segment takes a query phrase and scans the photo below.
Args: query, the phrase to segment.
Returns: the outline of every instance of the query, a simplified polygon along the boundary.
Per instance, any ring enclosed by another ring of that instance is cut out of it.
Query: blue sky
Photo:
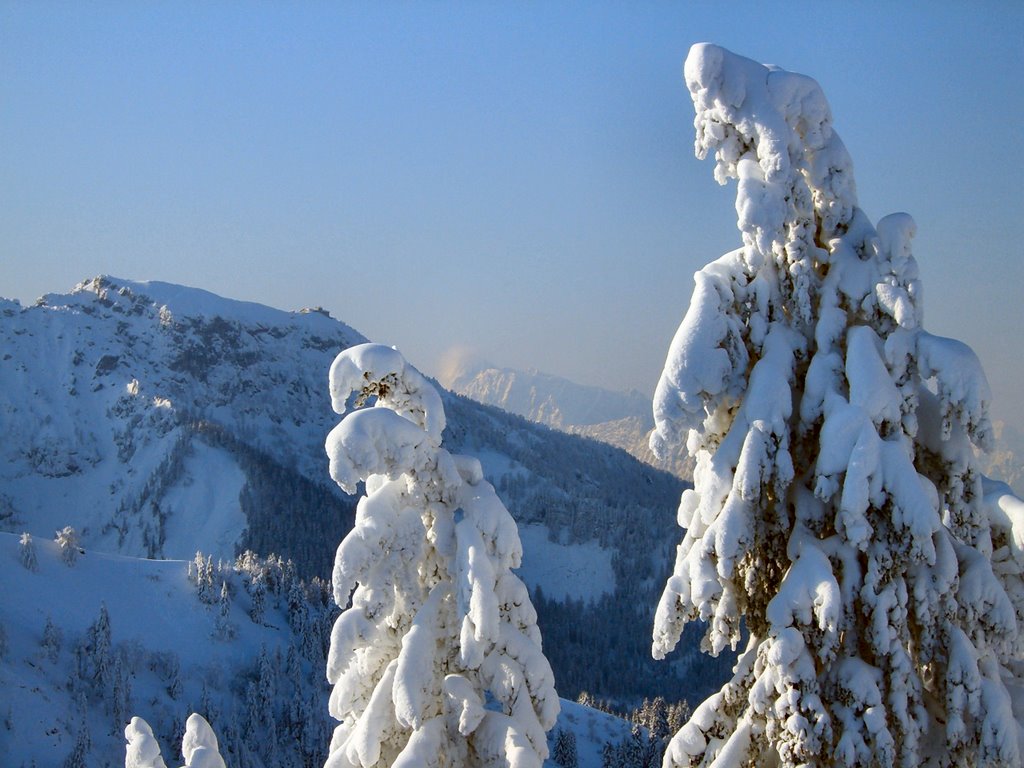
[[[590,384],[652,392],[673,332],[688,304],[694,270],[738,244],[732,190],[715,185],[711,164],[693,158],[692,107],[680,76],[691,43],[713,41],[749,57],[811,75],[821,82],[855,164],[861,206],[874,221],[892,211],[908,210],[919,224],[915,248],[924,279],[926,327],[974,346],[996,391],[996,414],[1024,427],[1021,392],[1024,271],[1017,228],[1024,205],[1024,4],[1016,3],[478,3],[29,3],[0,1],[0,294],[29,301],[97,274],[178,282],[287,309],[320,304],[373,339],[398,345],[415,364],[434,373],[446,349],[468,347],[499,365],[533,367]]]

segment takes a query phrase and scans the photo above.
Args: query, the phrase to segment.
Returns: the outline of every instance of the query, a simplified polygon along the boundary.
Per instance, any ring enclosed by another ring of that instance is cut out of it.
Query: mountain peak
[[[39,304],[52,307],[80,305],[97,301],[111,308],[116,306],[125,312],[138,314],[147,310],[161,312],[165,319],[178,318],[208,319],[218,317],[250,326],[265,327],[299,326],[312,330],[336,329],[343,324],[333,318],[321,307],[307,308],[297,311],[287,311],[252,302],[226,298],[203,289],[159,281],[136,281],[108,275],[100,275],[81,282],[73,288],[70,294],[48,294],[41,298]]]

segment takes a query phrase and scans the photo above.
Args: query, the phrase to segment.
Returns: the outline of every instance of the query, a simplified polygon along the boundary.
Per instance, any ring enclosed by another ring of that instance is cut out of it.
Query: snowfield
[[[5,641],[0,643],[0,763],[4,766],[60,766],[72,751],[83,724],[91,736],[87,766],[123,766],[125,753],[124,722],[115,721],[112,713],[104,709],[106,700],[90,691],[84,700],[68,688],[69,677],[75,677],[74,646],[86,636],[105,605],[109,616],[111,640],[130,666],[130,715],[142,716],[153,727],[168,766],[177,765],[181,730],[189,713],[202,710],[204,701],[212,701],[213,727],[224,751],[225,729],[245,708],[245,690],[238,685],[256,673],[255,665],[263,650],[285,654],[297,640],[282,610],[269,607],[260,626],[250,619],[251,598],[241,587],[231,601],[228,619],[237,632],[229,642],[216,638],[220,607],[201,602],[188,575],[189,563],[175,560],[146,560],[85,550],[71,567],[64,563],[54,541],[34,539],[37,571],[23,567],[18,535],[0,533],[0,625]],[[603,743],[620,741],[630,735],[627,721],[562,699],[562,712],[554,730],[571,730],[576,736],[582,766],[599,765]],[[301,666],[318,703],[309,717],[328,736],[327,696],[329,691],[323,667],[304,660]],[[51,658],[43,637],[48,618],[58,630],[61,649]],[[173,675],[180,681],[180,690],[172,697]],[[228,733],[228,750],[237,743]]]
[[[27,570],[20,562],[19,536],[0,533],[0,624],[7,632],[8,648],[0,668],[0,690],[4,691],[0,712],[11,724],[0,729],[0,752],[5,766],[20,766],[34,760],[40,765],[60,765],[71,750],[84,722],[91,736],[93,765],[124,764],[123,728],[91,693],[86,694],[86,714],[66,684],[77,675],[73,649],[106,606],[113,645],[124,649],[131,672],[133,714],[143,715],[159,732],[183,721],[190,706],[198,708],[206,681],[220,706],[227,710],[231,689],[262,650],[286,652],[292,634],[280,612],[269,611],[262,626],[251,622],[243,598],[231,602],[229,620],[243,630],[232,642],[214,640],[218,609],[199,601],[185,561],[139,559],[85,550],[71,567],[64,563],[54,542],[34,538],[38,567],[36,571]],[[169,696],[162,667],[153,664],[161,656],[178,659],[181,690],[176,697]],[[64,636],[55,660],[48,659],[42,643],[47,620],[51,620]]]

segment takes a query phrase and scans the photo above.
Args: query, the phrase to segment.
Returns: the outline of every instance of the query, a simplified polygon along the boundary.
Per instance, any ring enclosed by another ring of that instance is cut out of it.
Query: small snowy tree
[[[77,531],[72,526],[67,526],[61,530],[56,532],[55,540],[59,547],[62,560],[66,565],[71,566],[75,564],[80,551],[79,540]]]
[[[215,620],[214,631],[214,637],[221,640],[227,641],[234,638],[236,631],[236,625],[230,620],[231,606],[231,600],[230,591],[227,582],[223,580],[220,593],[217,616]]]
[[[19,542],[21,564],[28,570],[33,572],[38,570],[38,562],[33,537],[26,532],[21,534]]]
[[[200,714],[194,713],[188,717],[182,739],[181,753],[186,765],[181,768],[226,768],[225,763],[219,751],[218,739],[207,721]],[[133,717],[130,723],[125,729],[126,747],[125,768],[167,768],[160,754],[160,747],[148,723],[140,717]]]
[[[338,354],[330,370],[330,387],[334,411],[343,414],[353,393],[357,409],[374,397],[376,407],[358,410],[344,418],[327,439],[331,475],[346,492],[355,493],[357,481],[365,481],[367,495],[359,501],[354,528],[339,546],[333,573],[334,600],[345,609],[334,625],[327,667],[328,679],[334,685],[329,711],[337,720],[327,768],[498,765],[539,767],[548,753],[545,732],[554,725],[559,707],[550,667],[542,652],[535,612],[523,584],[511,571],[520,564],[522,550],[515,523],[483,476],[478,460],[451,455],[440,446],[446,419],[437,390],[394,349],[367,343]]]
[[[181,678],[180,659],[176,653],[171,652],[167,659],[165,691],[172,700],[178,700],[183,691],[183,686]]]
[[[100,690],[105,690],[110,687],[112,680],[111,676],[112,668],[112,640],[110,618],[105,603],[101,603],[100,613],[97,619],[88,629],[86,639],[89,657],[93,671],[92,678]]]
[[[1023,516],[986,502],[971,446],[986,449],[990,444],[989,391],[977,357],[965,345],[923,331],[920,282],[909,244],[916,228],[907,214],[889,215],[873,227],[857,206],[850,158],[832,127],[828,104],[814,80],[757,64],[711,45],[693,47],[685,65],[685,79],[696,106],[697,156],[715,152],[717,181],[738,180],[736,206],[743,245],[697,272],[693,299],[671,346],[655,400],[654,450],[659,453],[684,440],[696,461],[693,490],[684,491],[677,519],[686,532],[655,618],[653,654],[660,659],[676,645],[685,622],[699,618],[709,623],[703,646],[713,654],[749,635],[730,682],[699,707],[670,743],[664,765],[918,765],[935,755],[941,764],[1021,766],[1020,726],[1011,710],[1011,691],[1020,690]]]
[[[127,671],[123,655],[119,654],[115,659],[113,677],[112,706],[114,725],[112,735],[117,736],[117,730],[125,720],[129,719],[132,708],[132,691],[131,678]]]
[[[561,768],[578,768],[577,738],[573,730],[559,728],[556,733],[554,747],[552,751],[552,761]]]
[[[71,752],[65,759],[62,764],[62,768],[89,768],[88,760],[88,756],[91,749],[91,737],[88,730],[88,726],[87,722],[82,722],[77,732],[75,742]]]
[[[252,621],[256,624],[262,624],[264,619],[266,598],[266,588],[262,577],[257,574],[253,574],[251,578],[251,608],[249,614]]]
[[[208,722],[200,714],[194,713],[187,718],[185,731],[182,741],[182,755],[185,761],[183,768],[225,768],[225,763],[220,754],[218,740]]]
[[[167,768],[162,758],[159,744],[147,722],[139,717],[133,717],[124,732],[127,744],[126,749],[125,768]]]

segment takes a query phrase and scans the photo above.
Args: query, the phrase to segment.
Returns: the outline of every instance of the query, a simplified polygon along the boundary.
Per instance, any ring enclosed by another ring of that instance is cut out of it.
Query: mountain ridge
[[[189,557],[197,548],[228,560],[243,549],[291,558],[304,577],[327,576],[337,544],[352,525],[355,503],[328,480],[323,440],[337,421],[327,393],[327,370],[337,351],[365,340],[356,330],[319,312],[292,313],[219,298],[204,290],[105,278],[84,281],[71,294],[51,294],[28,308],[11,301],[0,306],[0,338],[9,364],[0,367],[0,426],[10,438],[0,450],[0,530],[48,538],[67,524],[77,528],[85,548],[140,557]],[[537,596],[543,634],[556,638],[549,651],[562,694],[573,697],[581,691],[625,703],[660,694],[672,699],[695,694],[682,676],[688,664],[654,664],[649,657],[648,629],[676,535],[675,510],[683,484],[610,446],[553,430],[442,390],[449,425],[444,438],[448,450],[475,455],[520,526],[528,526],[537,557],[525,554],[522,576]],[[562,628],[587,625],[601,634],[597,659],[588,654],[594,639]],[[695,652],[695,638],[678,657]],[[154,284],[157,299],[142,292]],[[585,584],[572,574],[589,573]]]

